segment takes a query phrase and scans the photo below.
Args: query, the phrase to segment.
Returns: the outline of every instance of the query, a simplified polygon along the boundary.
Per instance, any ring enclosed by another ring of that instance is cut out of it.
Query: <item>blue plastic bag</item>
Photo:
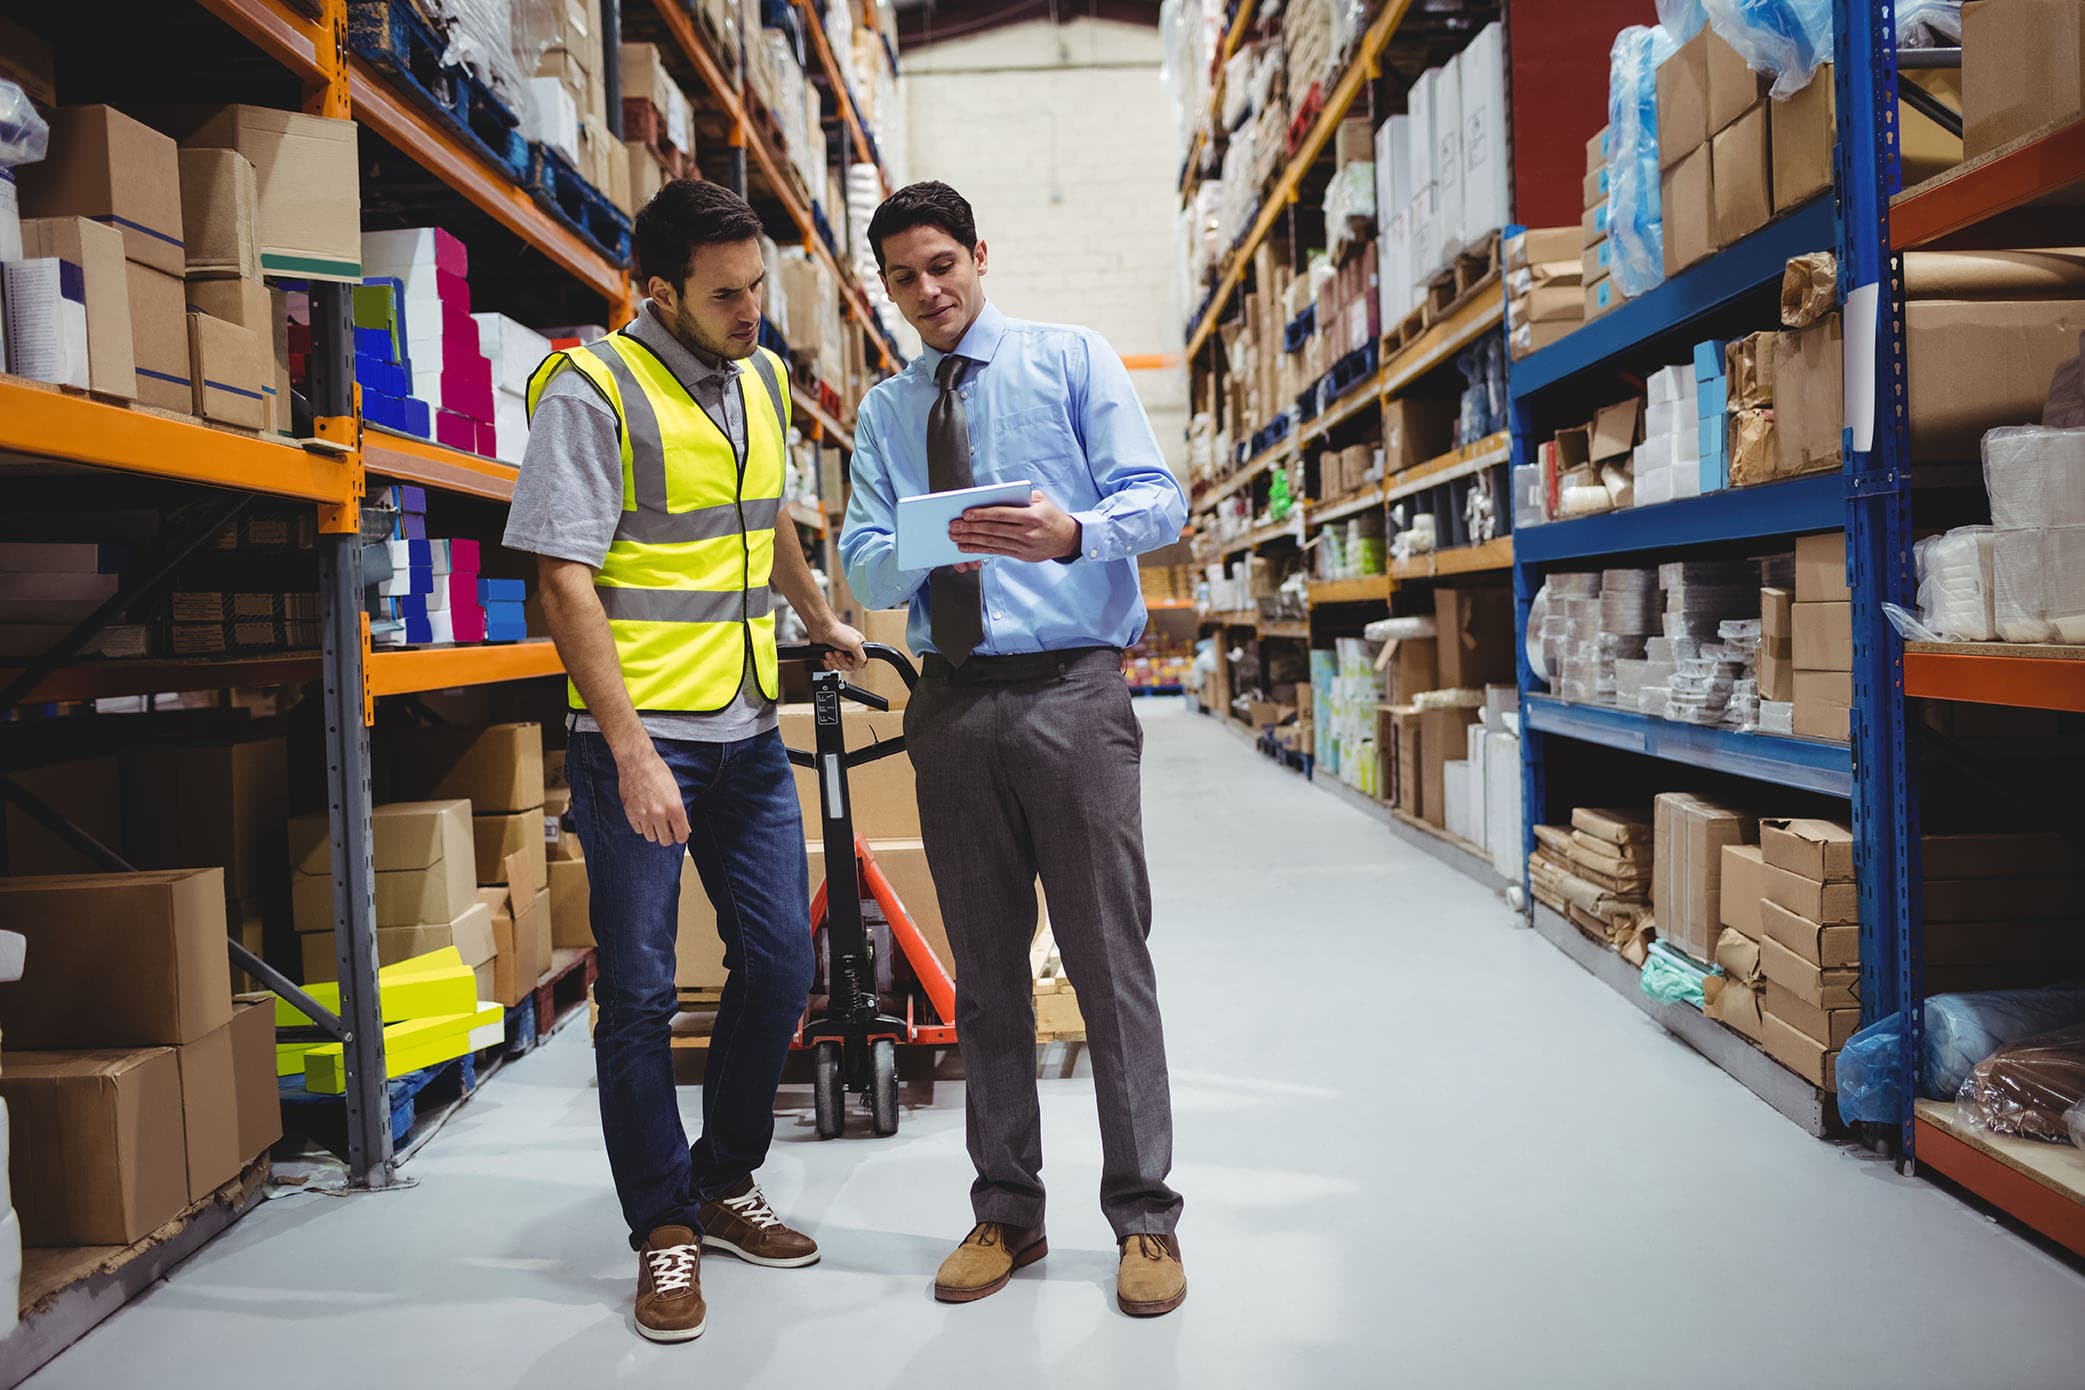
[[[1836,1061],[1837,1105],[1842,1121],[1850,1125],[1855,1123],[1896,1124],[1902,1119],[1902,1014],[1896,1014],[1876,1021],[1853,1034],[1841,1050]]]
[[[1703,0],[1656,0],[1656,10],[1659,22],[1682,45],[1697,36],[1708,22]]]
[[[1609,233],[1613,246],[1611,274],[1625,298],[1639,297],[1663,282],[1663,240],[1660,204],[1656,101],[1656,68],[1678,48],[1671,35],[1662,27],[1631,26],[1618,34],[1610,53],[1609,126]]]
[[[1752,70],[1773,76],[1772,97],[1783,100],[1806,87],[1819,66],[1833,58],[1833,21],[1831,0],[1703,0],[1711,26],[1747,63]]]
[[[1973,1068],[2004,1045],[2032,1036],[2085,1022],[2085,984],[1936,995],[1926,999],[1918,1092],[1926,1099],[1954,1100]],[[1880,1019],[1852,1035],[1836,1062],[1839,1112],[1846,1122],[1893,1124],[1901,1120],[1904,1079],[1901,1066],[1902,1014]]]

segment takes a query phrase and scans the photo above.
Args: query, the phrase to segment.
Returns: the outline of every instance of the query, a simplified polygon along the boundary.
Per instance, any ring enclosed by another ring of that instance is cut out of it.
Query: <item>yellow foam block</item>
[[[386,1076],[391,1080],[471,1052],[471,1033],[504,1016],[496,1004],[479,1011],[475,1006],[472,1012],[413,1019],[389,1025],[384,1029]],[[318,1046],[305,1056],[306,1091],[319,1094],[343,1094],[345,1089],[344,1060],[340,1044]]]
[[[298,1042],[277,1042],[277,1077],[302,1074],[305,1070],[305,1057],[317,1047],[339,1045],[312,1041]]]
[[[381,1013],[385,1023],[470,1012],[477,1004],[477,985],[474,971],[463,964],[459,950],[451,946],[381,968],[378,974]],[[307,985],[306,991],[318,1005],[337,1014],[341,1008],[338,982]],[[288,1000],[276,998],[276,1023],[278,1027],[310,1026],[312,1020]]]

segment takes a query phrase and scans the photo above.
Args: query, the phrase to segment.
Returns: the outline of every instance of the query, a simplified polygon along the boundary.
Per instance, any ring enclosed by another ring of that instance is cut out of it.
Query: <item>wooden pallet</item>
[[[582,176],[563,154],[543,144],[530,145],[527,186],[537,202],[617,265],[628,261],[631,248],[631,219]]]
[[[1084,1042],[1086,1034],[1075,991],[1064,970],[1051,927],[1046,922],[1032,943],[1030,955],[1033,984],[1037,1043]]]
[[[523,180],[529,172],[529,146],[521,133],[519,115],[463,66],[443,63],[448,44],[424,19],[415,5],[399,0],[367,0],[349,7],[349,42],[354,52],[382,70],[412,97],[514,180]]]
[[[593,986],[598,976],[598,958],[595,948],[562,948],[554,951],[551,969],[540,978],[529,1002],[534,1008],[537,1040],[547,1038],[561,1022],[591,998]]]
[[[1496,230],[1486,234],[1477,245],[1467,248],[1457,256],[1451,268],[1456,288],[1456,299],[1458,304],[1478,288],[1496,278],[1500,271],[1500,233]]]
[[[1428,329],[1430,322],[1426,307],[1422,305],[1414,309],[1395,325],[1388,329],[1384,335],[1385,357],[1401,352],[1417,341]]]
[[[1285,153],[1292,157],[1315,124],[1323,109],[1325,97],[1323,81],[1312,84],[1303,103],[1289,123],[1285,144]]]

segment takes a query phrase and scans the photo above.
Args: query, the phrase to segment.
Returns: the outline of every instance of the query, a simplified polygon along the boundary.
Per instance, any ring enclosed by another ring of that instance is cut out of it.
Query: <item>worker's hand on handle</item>
[[[861,670],[869,663],[864,649],[865,637],[861,632],[832,618],[816,626],[807,625],[807,639],[810,643],[833,648],[825,656],[825,669],[853,673]]]
[[[1037,563],[1067,558],[1077,553],[1081,540],[1081,524],[1049,499],[1041,490],[1034,490],[1029,506],[971,508],[950,525],[949,536],[964,554],[995,555]],[[976,568],[972,565],[957,565],[957,569]]]
[[[647,743],[625,755],[618,754],[616,759],[620,792],[625,814],[633,830],[656,845],[685,844],[690,836],[690,827],[678,782],[657,751]]]

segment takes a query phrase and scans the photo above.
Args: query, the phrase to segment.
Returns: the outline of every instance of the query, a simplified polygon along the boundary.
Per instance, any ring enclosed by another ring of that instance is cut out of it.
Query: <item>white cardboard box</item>
[[[1520,741],[1515,735],[1505,732],[1492,732],[1486,736],[1486,790],[1487,843],[1495,870],[1510,880],[1519,881],[1525,865],[1521,819],[1521,768]]]
[[[1495,21],[1477,34],[1461,55],[1461,104],[1465,243],[1469,243],[1512,222],[1506,143],[1505,43],[1502,26]]]
[[[1441,70],[1429,69],[1413,84],[1408,95],[1407,149],[1409,154],[1412,195],[1409,235],[1411,249],[1410,274],[1414,284],[1429,279],[1441,263],[1438,255],[1440,191],[1434,167],[1436,155],[1435,121]]]
[[[1442,67],[1435,89],[1433,114],[1434,176],[1439,186],[1435,249],[1437,267],[1447,265],[1465,244],[1465,197],[1463,183],[1461,71],[1463,56],[1459,54]]]
[[[5,333],[8,345],[7,370],[29,379],[86,389],[90,386],[84,273],[79,265],[52,256],[8,262],[0,270],[4,277]]]

